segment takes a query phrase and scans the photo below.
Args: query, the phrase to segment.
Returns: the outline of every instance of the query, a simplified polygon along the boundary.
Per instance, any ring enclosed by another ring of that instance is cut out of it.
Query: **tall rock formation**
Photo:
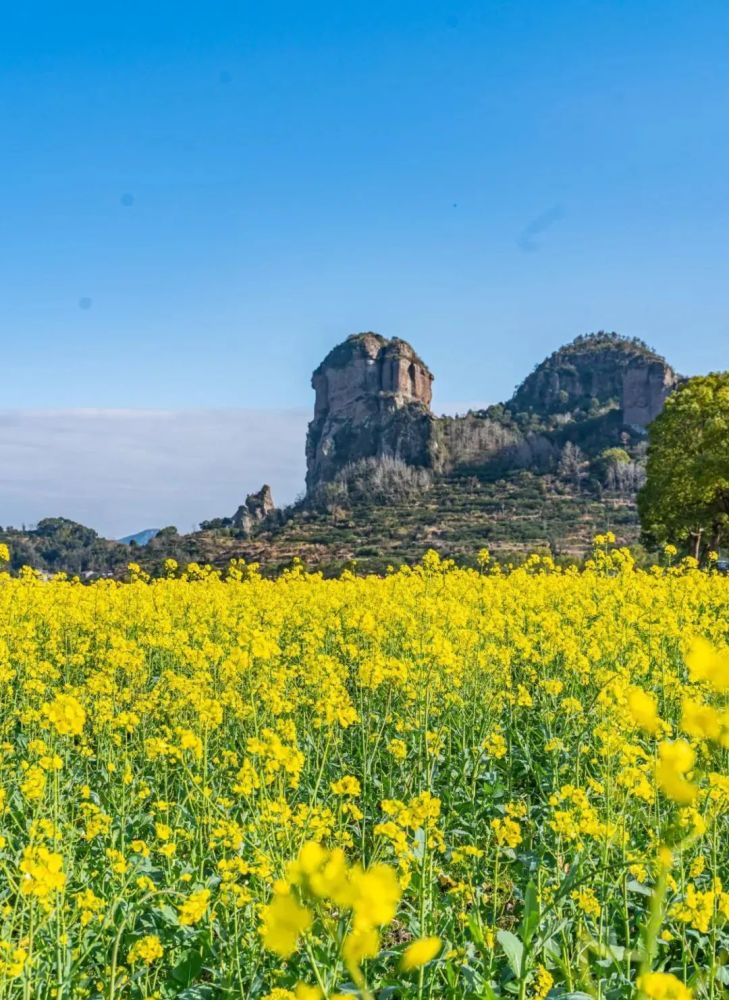
[[[619,443],[620,427],[640,433],[657,416],[678,378],[665,360],[640,341],[602,332],[576,338],[539,364],[506,404],[460,417],[434,417],[430,409],[432,374],[407,342],[370,333],[355,334],[333,349],[311,376],[316,394],[315,411],[307,436],[307,490],[310,495],[319,486],[334,479],[344,467],[362,459],[392,457],[414,467],[425,467],[444,474],[497,464],[501,472],[524,467],[543,472],[553,466],[564,436],[589,416],[592,439],[581,438],[583,448],[605,448]]]
[[[621,410],[622,423],[644,429],[661,411],[666,397],[676,384],[676,375],[666,361],[639,340],[625,338],[613,333],[602,332],[579,337],[547,358],[520,384],[508,406],[515,412],[532,412],[541,417],[554,417],[560,414],[573,415],[580,411],[595,414],[611,409]]]
[[[321,484],[331,480],[345,465],[363,458],[393,457],[415,466],[432,465],[433,439],[433,418],[430,410],[432,374],[408,343],[397,338],[389,339],[369,332],[351,336],[331,351],[312,375],[312,385],[316,394],[314,418],[309,426],[307,438],[307,491],[311,491]]]
[[[244,504],[240,505],[231,519],[233,526],[249,534],[253,527],[267,518],[276,510],[270,486],[265,483],[257,493],[248,494]]]

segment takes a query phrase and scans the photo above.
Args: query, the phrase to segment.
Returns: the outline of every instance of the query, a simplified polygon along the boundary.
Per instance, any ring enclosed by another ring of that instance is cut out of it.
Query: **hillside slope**
[[[505,403],[458,417],[437,417],[430,409],[432,373],[408,343],[370,333],[350,337],[331,352],[314,373],[315,409],[307,440],[307,495],[293,507],[277,511],[268,485],[248,497],[235,513],[202,523],[200,531],[181,536],[171,526],[134,551],[62,519],[48,519],[34,532],[0,532],[12,549],[15,567],[23,561],[47,571],[119,575],[131,558],[152,573],[163,572],[165,559],[225,566],[232,558],[258,562],[272,576],[299,558],[310,568],[333,574],[355,561],[363,572],[384,572],[388,565],[417,561],[428,548],[469,563],[484,546],[501,559],[520,559],[529,551],[544,550],[561,559],[581,559],[595,534],[611,529],[621,544],[635,545],[640,537],[635,495],[643,480],[646,430],[678,379],[666,361],[640,341],[602,332],[578,338],[540,363]]]

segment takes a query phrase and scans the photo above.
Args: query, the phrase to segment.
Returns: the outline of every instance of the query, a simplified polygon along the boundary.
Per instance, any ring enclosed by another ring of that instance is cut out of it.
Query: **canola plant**
[[[522,568],[505,570],[481,553],[479,570],[459,569],[430,552],[419,566],[376,577],[327,580],[296,567],[273,583],[241,563],[224,573],[168,563],[168,578],[149,580],[134,565],[128,582],[43,580],[30,570],[0,579],[0,997],[212,1000],[225,997],[312,1000],[323,997],[442,998],[720,998],[729,987],[729,579],[685,561],[644,572],[602,538],[585,570],[565,570],[534,556]]]

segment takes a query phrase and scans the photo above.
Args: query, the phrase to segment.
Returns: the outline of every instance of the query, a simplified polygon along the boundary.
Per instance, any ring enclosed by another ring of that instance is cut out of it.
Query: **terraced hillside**
[[[499,561],[520,560],[533,551],[549,552],[558,560],[573,561],[583,559],[595,534],[611,529],[621,544],[633,545],[638,541],[639,527],[633,498],[606,493],[599,499],[588,491],[577,493],[555,477],[521,471],[495,481],[473,475],[450,475],[437,480],[414,501],[408,498],[388,502],[360,500],[348,507],[319,508],[303,504],[288,512],[285,522],[264,527],[253,538],[243,539],[234,531],[216,529],[148,545],[139,558],[147,570],[157,573],[170,554],[180,562],[196,561],[226,567],[231,558],[260,563],[265,575],[275,575],[298,559],[309,569],[335,575],[356,560],[357,572],[385,572],[388,565],[417,562],[430,547],[463,563],[473,563],[480,549],[487,548]]]

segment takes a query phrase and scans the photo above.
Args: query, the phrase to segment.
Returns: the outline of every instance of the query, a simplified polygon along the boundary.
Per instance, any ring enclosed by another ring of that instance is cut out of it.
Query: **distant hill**
[[[155,528],[151,529],[145,529],[134,534],[128,535],[117,540],[121,543],[128,545],[134,544],[138,546],[143,546],[156,537],[160,529]]]
[[[384,572],[389,564],[417,561],[428,548],[469,563],[484,546],[501,559],[520,559],[533,550],[549,551],[557,559],[578,560],[588,551],[593,535],[612,529],[621,544],[635,545],[640,535],[635,499],[644,477],[646,430],[679,380],[668,362],[642,342],[602,331],[577,338],[535,367],[507,402],[457,417],[439,417],[430,410],[432,373],[408,343],[372,333],[356,334],[332,350],[311,376],[316,402],[306,441],[307,489],[305,497],[290,508],[276,510],[268,485],[249,495],[235,513],[210,519],[196,532],[182,536],[172,527],[141,532],[114,543],[64,519],[47,519],[31,532],[0,531],[0,540],[10,544],[14,567],[24,562],[44,570],[119,575],[126,571],[131,540],[137,541],[133,560],[152,573],[161,572],[166,558],[225,567],[232,558],[258,562],[272,576],[299,558],[310,568],[333,574],[355,561],[362,572]]]
[[[102,538],[93,530],[63,517],[50,517],[40,521],[35,528],[24,530],[9,527],[0,532],[0,540],[6,543],[10,550],[12,568],[17,569],[23,566],[29,566],[48,573],[62,572],[87,578],[103,575],[117,575],[121,573],[129,560],[129,547],[118,542]]]

